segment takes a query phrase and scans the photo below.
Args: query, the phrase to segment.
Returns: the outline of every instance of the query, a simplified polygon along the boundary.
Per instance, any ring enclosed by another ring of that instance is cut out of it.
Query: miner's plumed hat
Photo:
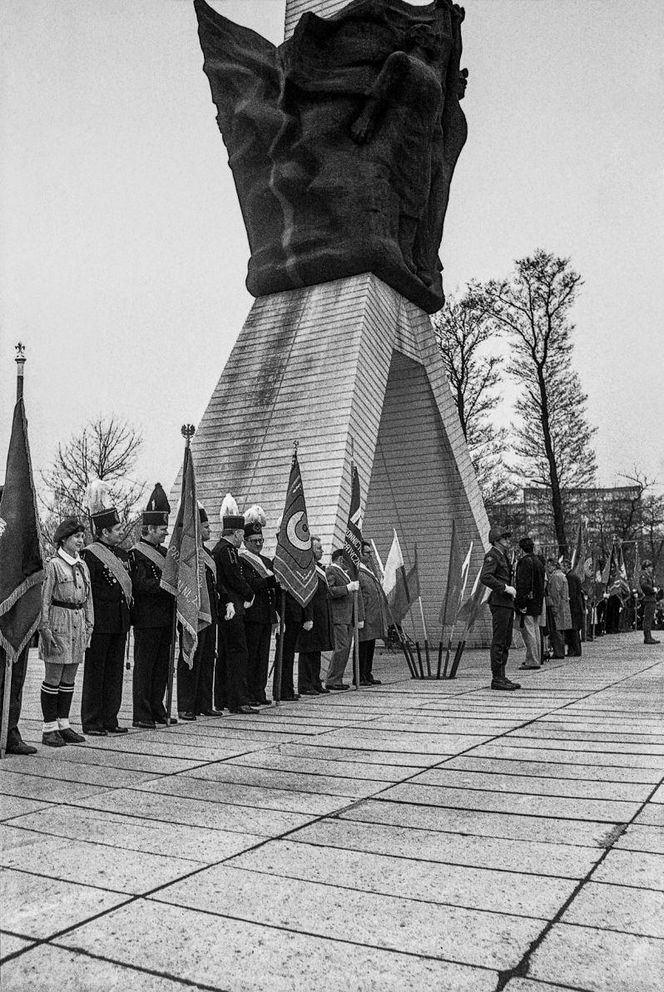
[[[220,509],[220,518],[223,530],[235,530],[244,529],[245,521],[244,516],[240,514],[236,501],[230,493],[226,493]]]
[[[208,516],[205,508],[199,503],[198,505],[199,517],[199,522],[208,522]]]
[[[171,508],[164,490],[159,482],[157,482],[149,499],[146,509],[142,515],[142,522],[144,526],[157,526],[168,524],[169,515]]]
[[[58,526],[53,536],[53,542],[56,547],[60,547],[60,545],[72,535],[78,533],[84,533],[85,529],[84,525],[75,516],[69,516],[63,520]]]
[[[93,527],[98,534],[104,529],[110,529],[121,522],[117,510],[113,504],[112,497],[107,483],[100,479],[94,479],[89,484],[86,490],[84,502],[88,508]]]
[[[247,538],[256,535],[262,536],[263,528],[267,524],[267,520],[264,510],[258,505],[254,503],[244,514],[244,536]]]

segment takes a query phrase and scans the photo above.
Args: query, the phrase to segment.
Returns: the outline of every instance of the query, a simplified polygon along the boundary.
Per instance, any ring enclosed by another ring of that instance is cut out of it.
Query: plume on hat
[[[265,512],[261,506],[257,504],[252,504],[244,513],[245,524],[257,523],[262,527],[266,526],[267,520]]]
[[[90,481],[87,487],[83,501],[91,516],[113,508],[113,501],[108,483],[98,478]]]
[[[230,493],[227,493],[222,502],[219,514],[220,519],[223,523],[223,517],[239,516],[239,511],[237,503],[234,498]]]

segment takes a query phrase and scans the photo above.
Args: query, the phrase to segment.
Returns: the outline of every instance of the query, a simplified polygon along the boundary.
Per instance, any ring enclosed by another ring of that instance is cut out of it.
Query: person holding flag
[[[312,535],[311,541],[317,579],[317,588],[312,598],[303,610],[302,617],[302,628],[299,633],[296,644],[298,655],[298,687],[301,695],[329,694],[330,690],[321,683],[321,652],[334,651],[334,634],[330,610],[329,592],[325,569],[321,564],[323,553],[322,543],[319,537]]]
[[[272,570],[272,560],[262,554],[264,544],[263,529],[267,522],[265,513],[261,507],[255,504],[245,511],[244,545],[239,552],[242,575],[253,590],[253,604],[245,610],[244,619],[248,653],[248,687],[252,705],[261,706],[270,704],[266,695],[272,627],[276,620],[275,604],[276,600],[276,579]]]
[[[513,682],[506,677],[506,667],[512,636],[516,590],[512,583],[512,564],[509,556],[511,532],[506,528],[495,526],[490,529],[489,537],[490,549],[486,554],[480,575],[480,582],[491,591],[488,601],[492,617],[493,634],[490,652],[490,659],[492,676],[491,689],[511,692],[522,687]]]
[[[644,644],[651,645],[661,643],[652,636],[652,626],[655,612],[657,597],[657,591],[654,578],[652,563],[649,559],[644,559],[641,571],[639,577],[639,584],[643,597],[643,624]]]
[[[357,617],[358,629],[362,628],[364,621],[364,607],[362,598],[357,596],[360,587],[359,580],[353,579],[347,570],[348,566],[345,548],[336,548],[332,553],[331,561],[326,570],[326,576],[331,600],[330,604],[334,631],[334,652],[326,677],[326,689],[337,691],[347,690],[349,686],[343,679],[350,653],[355,624],[355,609],[357,608]]]

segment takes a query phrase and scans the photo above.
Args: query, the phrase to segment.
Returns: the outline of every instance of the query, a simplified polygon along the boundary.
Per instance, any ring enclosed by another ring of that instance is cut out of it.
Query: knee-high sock
[[[43,731],[47,732],[58,729],[58,722],[57,717],[58,713],[59,687],[43,682],[41,689],[41,705],[43,716]]]
[[[65,729],[70,726],[69,719],[69,715],[74,689],[74,683],[66,683],[61,681],[58,688],[57,711],[57,720],[59,729]]]

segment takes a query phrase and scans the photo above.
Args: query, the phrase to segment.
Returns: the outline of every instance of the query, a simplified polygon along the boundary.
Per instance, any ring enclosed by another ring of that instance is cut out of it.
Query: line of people
[[[53,747],[85,742],[86,736],[124,735],[129,730],[119,723],[129,628],[133,625],[133,727],[152,730],[168,722],[167,693],[174,626],[174,598],[161,587],[170,509],[164,489],[157,483],[143,514],[140,540],[128,551],[122,547],[123,528],[116,507],[105,507],[90,515],[95,539],[84,548],[85,526],[76,517],[65,518],[54,533],[55,554],[45,565],[38,648],[46,669],[40,693],[43,719],[42,744]],[[326,569],[322,566],[323,550],[319,537],[311,537],[318,582],[313,598],[304,609],[278,586],[271,559],[263,555],[265,517],[260,507],[251,507],[245,516],[233,511],[223,514],[221,540],[209,550],[210,525],[205,508],[199,507],[199,529],[212,622],[200,631],[192,665],[187,665],[181,649],[177,653],[177,708],[180,721],[193,721],[200,715],[221,716],[225,708],[232,713],[253,714],[270,702],[266,693],[271,652],[281,603],[285,601],[281,683],[273,690],[278,699],[290,700],[349,689],[344,677],[350,656],[357,613],[361,686],[381,685],[372,672],[376,638],[387,638],[388,610],[382,585],[372,569],[371,542],[362,543],[362,561],[357,580],[348,571],[343,549],[335,550]],[[70,711],[77,669],[83,663],[80,734],[70,726]],[[23,742],[16,726],[8,753],[35,753],[35,749]],[[323,652],[333,652],[324,682],[321,669]],[[296,653],[298,657],[297,694],[294,673]]]

